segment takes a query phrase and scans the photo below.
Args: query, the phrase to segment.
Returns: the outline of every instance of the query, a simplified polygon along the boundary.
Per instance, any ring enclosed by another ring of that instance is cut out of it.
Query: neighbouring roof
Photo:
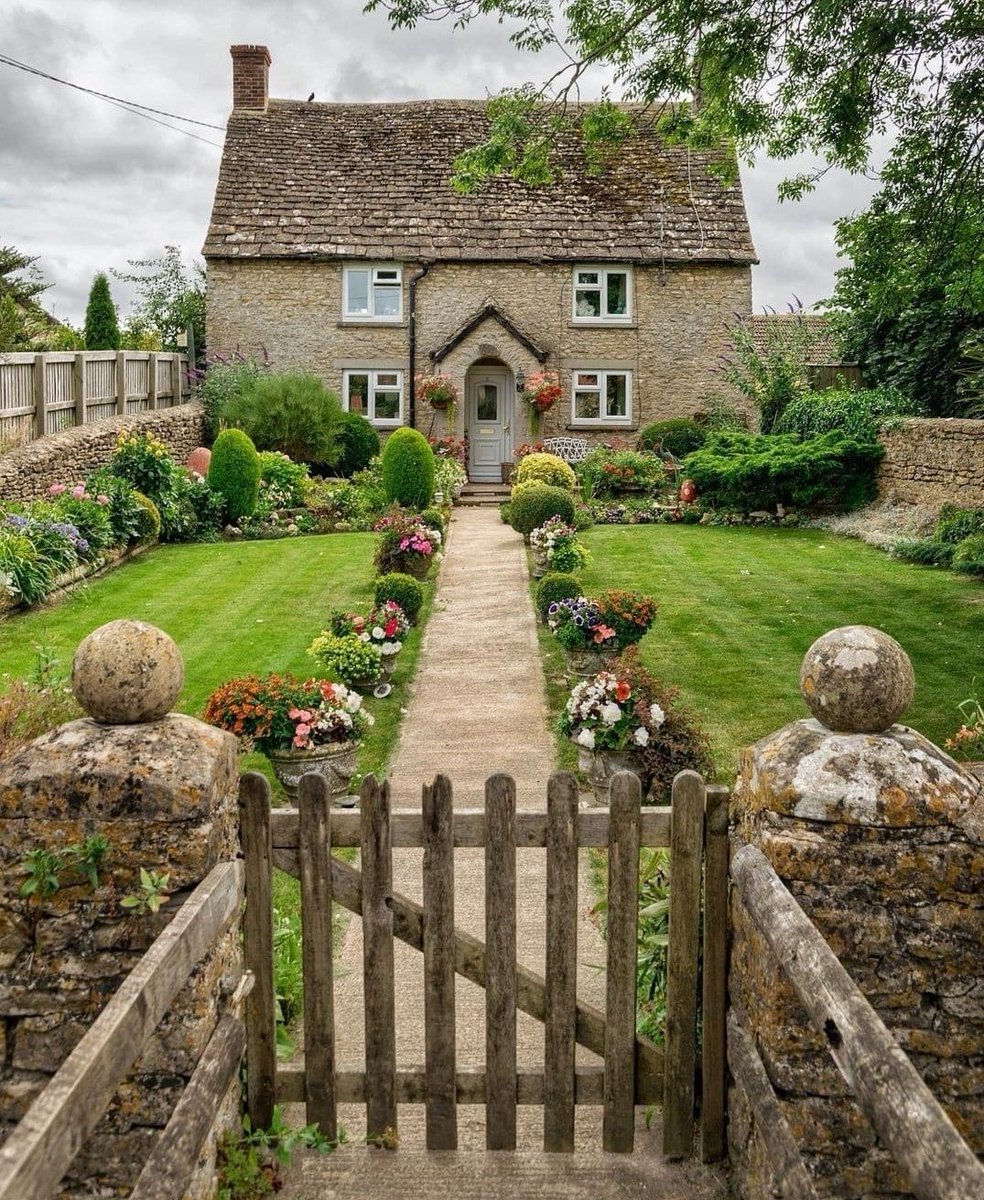
[[[806,361],[808,365],[840,364],[843,360],[843,355],[830,318],[821,314],[785,313],[754,314],[748,319],[755,346],[760,353],[766,353],[771,346],[801,335],[806,339]]]
[[[387,260],[538,261],[715,261],[747,264],[756,261],[739,181],[728,184],[710,169],[725,159],[728,150],[694,151],[664,145],[651,126],[622,145],[600,177],[587,175],[577,137],[572,134],[559,145],[564,175],[551,187],[531,188],[510,178],[497,177],[469,196],[452,191],[449,181],[455,156],[484,139],[488,126],[484,102],[447,100],[355,105],[271,100],[266,111],[235,109],[229,120],[213,211],[203,254],[210,258],[297,258],[344,257]]]

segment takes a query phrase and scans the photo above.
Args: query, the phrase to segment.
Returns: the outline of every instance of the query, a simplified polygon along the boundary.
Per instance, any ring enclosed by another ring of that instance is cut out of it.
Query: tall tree
[[[195,263],[189,271],[185,266],[180,247],[166,244],[163,254],[157,258],[144,260],[128,260],[131,272],[113,272],[118,279],[137,285],[138,298],[134,305],[134,316],[140,319],[140,330],[158,334],[163,350],[174,351],[178,349],[177,338],[191,325],[194,333],[196,348],[200,353],[204,347],[205,325],[205,271],[201,263]]]
[[[0,246],[0,351],[26,350],[33,347],[38,334],[46,328],[48,321],[38,303],[38,297],[50,286],[42,277],[36,265],[38,257],[26,255],[11,246]]]
[[[118,350],[120,346],[120,335],[116,307],[112,299],[108,279],[103,272],[95,277],[90,290],[85,317],[84,332],[85,345],[87,350]]]

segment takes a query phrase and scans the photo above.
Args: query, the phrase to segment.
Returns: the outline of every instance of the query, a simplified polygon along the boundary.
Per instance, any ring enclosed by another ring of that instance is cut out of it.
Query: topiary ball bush
[[[515,477],[518,484],[530,481],[536,481],[574,492],[577,481],[574,470],[558,456],[543,452],[534,452],[524,457],[518,466]]]
[[[374,600],[377,606],[389,601],[399,604],[410,622],[415,623],[423,603],[424,593],[422,585],[414,578],[404,573],[394,572],[379,577],[375,583]]]
[[[547,572],[539,582],[536,589],[536,607],[541,618],[545,619],[547,611],[552,604],[564,599],[578,597],[581,593],[581,587],[574,575],[558,572]]]
[[[226,429],[219,434],[213,446],[207,479],[210,486],[224,497],[228,518],[234,523],[252,514],[257,505],[261,467],[258,453],[252,441],[241,429]]]
[[[954,552],[952,563],[954,570],[967,574],[984,576],[984,533],[977,533],[963,539],[957,546]]]
[[[349,477],[358,471],[365,469],[380,452],[380,441],[378,433],[369,421],[359,413],[342,412],[337,433],[337,441],[340,448],[340,454],[336,467],[337,472],[344,477]]]
[[[560,516],[569,524],[573,524],[575,512],[573,496],[564,489],[532,481],[515,486],[512,492],[510,502],[510,516],[512,527],[525,536],[554,516]]]
[[[641,432],[638,441],[638,449],[663,454],[668,454],[678,459],[682,459],[688,454],[701,448],[707,439],[707,431],[695,421],[688,418],[672,418],[648,424]]]
[[[159,510],[155,502],[141,492],[133,491],[132,497],[139,510],[136,523],[136,540],[140,543],[148,543],[158,539],[161,531],[161,518]]]
[[[381,458],[382,481],[388,500],[418,511],[430,505],[434,492],[435,462],[433,452],[425,437],[418,431],[405,426],[394,431],[386,441]]]

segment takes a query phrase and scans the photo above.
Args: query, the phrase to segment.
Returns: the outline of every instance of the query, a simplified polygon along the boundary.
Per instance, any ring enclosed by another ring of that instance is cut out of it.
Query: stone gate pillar
[[[832,631],[813,644],[804,660],[800,687],[814,718],[794,722],[744,751],[731,815],[737,835],[762,851],[906,1052],[975,1152],[984,1153],[984,800],[979,781],[916,731],[896,722],[913,696],[912,666],[901,647],[879,630],[855,626]],[[730,996],[756,1045],[820,1196],[842,1199],[909,1195],[904,1177],[877,1140],[775,960],[734,895]],[[729,1098],[729,1144],[741,1195],[751,1198],[772,1196],[771,1165],[741,1090],[733,1086]]]
[[[5,1135],[78,1042],[152,941],[214,866],[238,854],[238,779],[236,738],[192,718],[167,712],[183,685],[183,666],[176,645],[162,632],[141,622],[116,621],[96,631],[79,646],[73,670],[73,690],[90,717],[67,724],[40,738],[0,766],[0,1137]],[[196,969],[115,1097],[108,1112],[77,1159],[64,1186],[80,1195],[127,1195],[211,1035],[224,1002],[223,989],[242,972],[238,932],[235,927]],[[123,898],[140,893],[140,868],[166,875],[168,899],[157,914],[122,905]],[[66,851],[96,834],[109,842],[95,888]],[[40,874],[25,873],[25,862],[37,850],[56,855],[63,868],[49,867],[49,882],[25,896],[23,885]],[[207,1163],[189,1195],[212,1196],[212,1176]]]

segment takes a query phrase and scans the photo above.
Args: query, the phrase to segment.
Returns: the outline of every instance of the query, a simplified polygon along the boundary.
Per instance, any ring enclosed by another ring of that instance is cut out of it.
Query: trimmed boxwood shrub
[[[132,491],[132,497],[139,511],[136,520],[136,540],[141,543],[151,542],[157,540],[161,531],[161,519],[158,507],[150,498],[138,491]]]
[[[434,491],[435,464],[433,452],[425,437],[419,431],[406,427],[402,427],[394,431],[387,440],[381,458],[382,481],[388,500],[404,507],[420,510],[431,504]]]
[[[756,435],[730,431],[711,436],[703,449],[686,457],[683,470],[696,483],[702,503],[745,512],[762,509],[773,509],[779,504],[807,508],[821,507],[849,511],[876,498],[875,470],[884,453],[883,446],[834,432],[803,441],[796,435]]]
[[[935,536],[938,541],[956,545],[975,534],[984,533],[984,509],[976,508],[963,508],[948,503],[941,507],[935,532]]]
[[[703,447],[707,439],[707,431],[693,419],[685,418],[670,418],[647,425],[640,433],[638,441],[638,449],[661,454],[667,454],[679,459]]]
[[[964,573],[976,575],[984,575],[984,533],[976,533],[962,540],[955,549],[952,563],[954,570]]]
[[[558,456],[544,452],[535,452],[523,457],[516,471],[516,482],[519,484],[533,480],[570,491],[574,491],[577,481],[575,473],[571,466]]]
[[[252,440],[240,429],[226,429],[219,434],[214,444],[207,478],[210,486],[224,497],[229,519],[234,522],[251,515],[256,507],[258,497],[260,474],[260,459]]]
[[[558,572],[547,572],[538,583],[536,590],[536,606],[540,617],[544,618],[551,604],[567,598],[575,598],[581,594],[581,587],[574,575]]]
[[[569,524],[573,524],[575,511],[574,501],[571,493],[561,488],[533,481],[517,485],[512,492],[510,502],[510,519],[513,528],[526,536],[553,516],[560,516]]]
[[[404,573],[394,572],[379,577],[375,582],[374,601],[377,606],[389,601],[399,604],[411,623],[415,623],[423,603],[424,593],[422,585],[414,578]]]
[[[380,441],[378,433],[369,421],[359,413],[345,411],[341,415],[337,435],[337,441],[340,448],[340,455],[336,465],[337,472],[348,478],[357,471],[364,470],[380,452]]]
[[[947,567],[951,565],[956,547],[950,544],[933,540],[900,540],[891,547],[892,556],[911,563],[923,565]]]

